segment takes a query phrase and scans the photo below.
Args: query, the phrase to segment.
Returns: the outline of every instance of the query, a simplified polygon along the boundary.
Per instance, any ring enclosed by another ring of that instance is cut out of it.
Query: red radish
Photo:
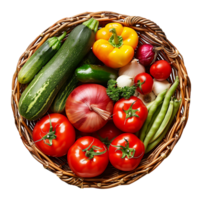
[[[79,86],[73,90],[67,99],[66,104],[65,110],[68,118],[74,127],[80,131],[89,133],[94,132],[98,130],[104,126],[107,122],[111,115],[113,110],[113,102],[108,96],[106,92],[106,88],[100,85],[96,84],[84,84],[80,86]]]
[[[136,55],[136,57],[142,65],[146,67],[150,65],[154,59],[156,55],[155,54],[154,50],[154,46],[150,44],[144,44],[140,46],[139,45]]]

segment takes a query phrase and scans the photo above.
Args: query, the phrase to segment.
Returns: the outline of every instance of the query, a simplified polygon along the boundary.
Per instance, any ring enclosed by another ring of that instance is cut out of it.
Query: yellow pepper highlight
[[[127,27],[123,27],[120,23],[110,23],[96,32],[96,40],[92,48],[94,53],[96,57],[100,60],[107,66],[113,68],[119,68],[124,66],[128,64],[132,59],[134,55],[134,49],[137,47],[138,43],[138,36],[135,30],[131,28]]]

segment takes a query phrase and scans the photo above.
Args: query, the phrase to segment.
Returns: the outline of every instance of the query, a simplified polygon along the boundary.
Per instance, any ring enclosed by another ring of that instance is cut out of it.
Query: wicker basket
[[[182,56],[176,48],[167,38],[165,34],[160,27],[153,22],[147,19],[141,17],[124,15],[112,12],[94,12],[96,13],[87,12],[68,18],[62,19],[55,23],[36,38],[28,47],[19,59],[16,70],[13,76],[12,85],[12,92],[11,103],[16,126],[18,130],[23,143],[35,159],[41,163],[44,167],[57,175],[60,179],[69,184],[75,185],[82,188],[94,187],[95,188],[111,188],[120,185],[124,185],[132,183],[156,169],[161,163],[171,152],[181,136],[184,128],[187,122],[189,112],[191,85],[190,80],[187,73]],[[176,91],[175,97],[183,99],[181,106],[171,129],[164,140],[152,151],[149,154],[145,155],[140,164],[134,171],[124,172],[120,171],[109,165],[104,173],[98,177],[87,179],[79,178],[72,172],[68,166],[66,157],[56,158],[49,157],[45,155],[34,146],[32,138],[32,131],[36,122],[24,119],[18,112],[18,104],[21,94],[27,85],[21,85],[17,80],[17,76],[20,69],[32,54],[50,37],[60,35],[64,29],[69,34],[74,27],[92,17],[96,19],[100,22],[100,27],[101,27],[110,22],[117,22],[123,25],[132,27],[136,30],[139,36],[140,40],[139,39],[140,44],[149,43],[155,46],[160,50],[157,57],[158,60],[163,59],[171,63],[173,72],[169,79],[170,82],[174,82],[176,74],[178,75],[180,80],[180,86]]]

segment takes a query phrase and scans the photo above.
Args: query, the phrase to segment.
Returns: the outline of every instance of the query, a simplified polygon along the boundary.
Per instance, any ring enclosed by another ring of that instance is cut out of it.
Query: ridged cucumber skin
[[[47,41],[45,41],[42,46],[39,47],[36,51],[28,60],[23,66],[20,71],[18,75],[18,79],[19,83],[24,84],[29,83],[34,77],[41,68],[56,54],[57,50],[49,46],[49,42]]]
[[[22,94],[19,103],[19,113],[25,118],[29,120],[36,120],[43,116],[47,112],[53,101],[56,95],[66,80],[71,77],[78,64],[89,51],[93,44],[95,40],[95,32],[82,24],[73,29],[72,31],[62,46],[52,59],[47,63],[35,77]]]
[[[60,113],[64,112],[65,108],[65,106],[67,98],[72,91],[74,90],[78,83],[78,81],[75,75],[73,75],[73,77],[63,85],[58,93],[51,106],[50,110],[55,113]]]

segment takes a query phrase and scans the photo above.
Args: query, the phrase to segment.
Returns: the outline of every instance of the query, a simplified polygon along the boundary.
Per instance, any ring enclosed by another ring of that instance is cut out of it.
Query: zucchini
[[[55,98],[50,108],[51,111],[55,113],[60,113],[64,112],[65,108],[65,105],[67,98],[69,95],[78,84],[78,81],[75,75],[76,74],[74,74],[71,80],[67,80],[62,87]],[[93,53],[93,52],[91,49],[83,59],[79,65],[80,66],[84,64],[96,64],[100,62]]]
[[[19,103],[19,113],[25,118],[29,120],[36,120],[43,116],[47,112],[59,90],[66,81],[66,80],[71,78],[78,64],[90,50],[95,40],[95,33],[98,27],[98,21],[92,18],[82,24],[75,27],[59,50],[55,55],[41,70],[35,77],[27,87],[22,94]]]
[[[85,64],[102,64],[102,63],[94,54],[92,50],[89,51],[89,52],[84,58],[81,62],[79,66],[81,66]]]
[[[23,66],[20,71],[18,75],[18,79],[19,83],[24,84],[29,83],[34,77],[41,68],[55,55],[60,48],[61,46],[61,40],[65,37],[66,33],[65,31],[60,37],[54,37],[50,38],[41,45],[36,51],[28,60]]]
[[[65,106],[67,98],[69,95],[77,85],[78,83],[78,81],[75,75],[73,75],[73,77],[66,82],[61,88],[53,102],[50,109],[51,109],[52,112],[57,113],[61,113],[65,110]]]

